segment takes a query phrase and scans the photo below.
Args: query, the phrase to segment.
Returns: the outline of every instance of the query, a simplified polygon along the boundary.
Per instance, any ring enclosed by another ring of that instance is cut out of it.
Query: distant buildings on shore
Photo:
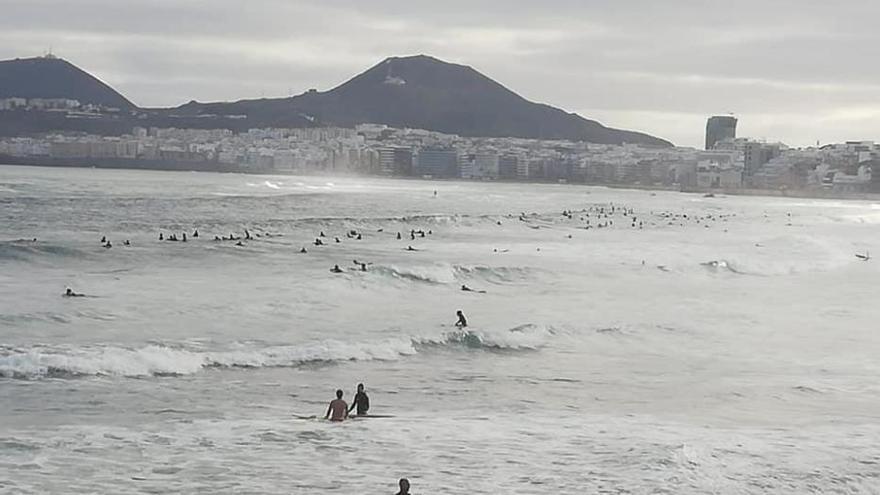
[[[758,189],[763,190],[833,190],[845,192],[880,192],[880,173],[872,175],[872,170],[880,171],[880,147],[872,142],[852,142],[794,150],[782,144],[736,137],[736,118],[724,116],[710,118],[707,124],[706,149],[604,145],[581,142],[506,138],[463,137],[417,129],[399,129],[370,123],[351,128],[252,129],[239,133],[221,129],[135,128],[131,134],[117,137],[76,134],[52,134],[35,137],[0,138],[0,162],[26,158],[26,163],[112,166],[115,159],[128,166],[151,168],[153,164],[174,164],[175,168],[202,170],[234,170],[244,172],[292,174],[356,174],[399,177],[456,178],[476,180],[547,181],[698,190]]]

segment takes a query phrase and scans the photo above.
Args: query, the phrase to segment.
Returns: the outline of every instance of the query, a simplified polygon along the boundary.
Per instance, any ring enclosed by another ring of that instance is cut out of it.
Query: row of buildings
[[[721,136],[708,137],[711,125],[707,125],[707,149],[602,145],[570,141],[553,141],[513,138],[484,138],[464,137],[416,129],[399,129],[370,123],[351,128],[252,129],[238,134],[231,131],[163,128],[137,128],[129,135],[119,137],[61,134],[22,138],[0,138],[0,155],[72,162],[135,160],[184,164],[216,165],[217,169],[296,174],[327,173],[351,173],[386,176],[493,180],[556,181],[602,184],[627,184],[695,190],[754,188],[759,189],[834,189],[853,192],[880,191],[876,180],[872,182],[871,169],[880,170],[880,147],[872,142],[853,142],[803,149],[791,149],[782,144],[735,138],[735,118],[732,133],[728,124]]]

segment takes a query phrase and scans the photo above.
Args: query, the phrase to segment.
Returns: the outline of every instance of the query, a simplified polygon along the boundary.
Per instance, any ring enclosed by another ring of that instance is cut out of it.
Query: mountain
[[[251,126],[293,127],[319,125],[351,126],[362,123],[377,123],[397,127],[418,128],[466,136],[580,140],[608,144],[634,143],[650,145],[671,146],[669,142],[646,134],[609,128],[597,122],[547,105],[530,102],[470,67],[445,62],[428,56],[391,57],[338,87],[325,92],[311,91],[291,98],[244,100],[232,103],[190,103],[174,110],[179,116],[246,115]]]
[[[389,58],[336,88],[323,92],[313,90],[295,97],[211,103],[192,102],[173,109],[140,109],[112,88],[69,62],[52,56],[0,61],[0,98],[66,98],[121,109],[126,112],[87,119],[70,119],[54,112],[0,112],[0,135],[18,135],[56,130],[82,131],[103,134],[121,134],[130,132],[134,126],[224,128],[240,131],[257,127],[279,127],[352,126],[363,123],[375,123],[398,127],[418,128],[471,137],[515,137],[545,139],[562,139],[609,144],[629,143],[671,147],[670,142],[642,133],[608,128],[598,122],[547,105],[531,102],[468,66],[452,64],[425,55]]]
[[[0,98],[18,97],[23,98],[62,98],[78,100],[81,104],[92,104],[128,110],[136,108],[132,103],[109,86],[65,60],[51,56],[0,61]]]

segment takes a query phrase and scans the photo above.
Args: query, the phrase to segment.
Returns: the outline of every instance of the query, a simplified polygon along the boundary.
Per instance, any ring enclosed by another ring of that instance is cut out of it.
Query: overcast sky
[[[557,106],[615,127],[644,131],[686,146],[701,146],[707,115],[734,113],[740,118],[739,134],[799,146],[855,139],[880,139],[880,0],[727,0],[448,0],[424,2],[416,0],[4,0],[0,22],[0,59],[38,55],[49,49],[110,84],[140,106],[172,106],[191,100],[210,101],[297,94],[311,88],[327,90],[391,55],[426,54],[473,67],[529,99]]]

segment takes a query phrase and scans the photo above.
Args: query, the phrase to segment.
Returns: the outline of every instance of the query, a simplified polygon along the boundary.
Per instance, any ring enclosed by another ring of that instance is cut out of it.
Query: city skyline
[[[706,2],[677,2],[672,6],[630,1],[625,7],[604,1],[584,2],[554,1],[551,9],[524,5],[504,9],[495,0],[475,5],[452,1],[439,6],[412,6],[396,1],[373,2],[368,7],[342,0],[318,6],[300,2],[267,1],[242,5],[220,0],[209,9],[199,2],[162,2],[121,7],[102,0],[90,0],[72,6],[52,1],[33,2],[13,1],[0,21],[0,58],[27,57],[49,50],[86,68],[142,106],[176,106],[192,99],[207,101],[286,96],[315,88],[324,91],[344,81],[351,74],[388,56],[423,53],[475,67],[531,100],[555,105],[613,127],[638,130],[665,138],[681,146],[701,147],[706,116],[733,113],[740,118],[739,134],[799,146],[873,138],[880,133],[877,70],[868,63],[878,37],[868,22],[880,12],[880,5],[853,1],[834,6],[813,2],[737,3],[737,9],[706,8]]]

